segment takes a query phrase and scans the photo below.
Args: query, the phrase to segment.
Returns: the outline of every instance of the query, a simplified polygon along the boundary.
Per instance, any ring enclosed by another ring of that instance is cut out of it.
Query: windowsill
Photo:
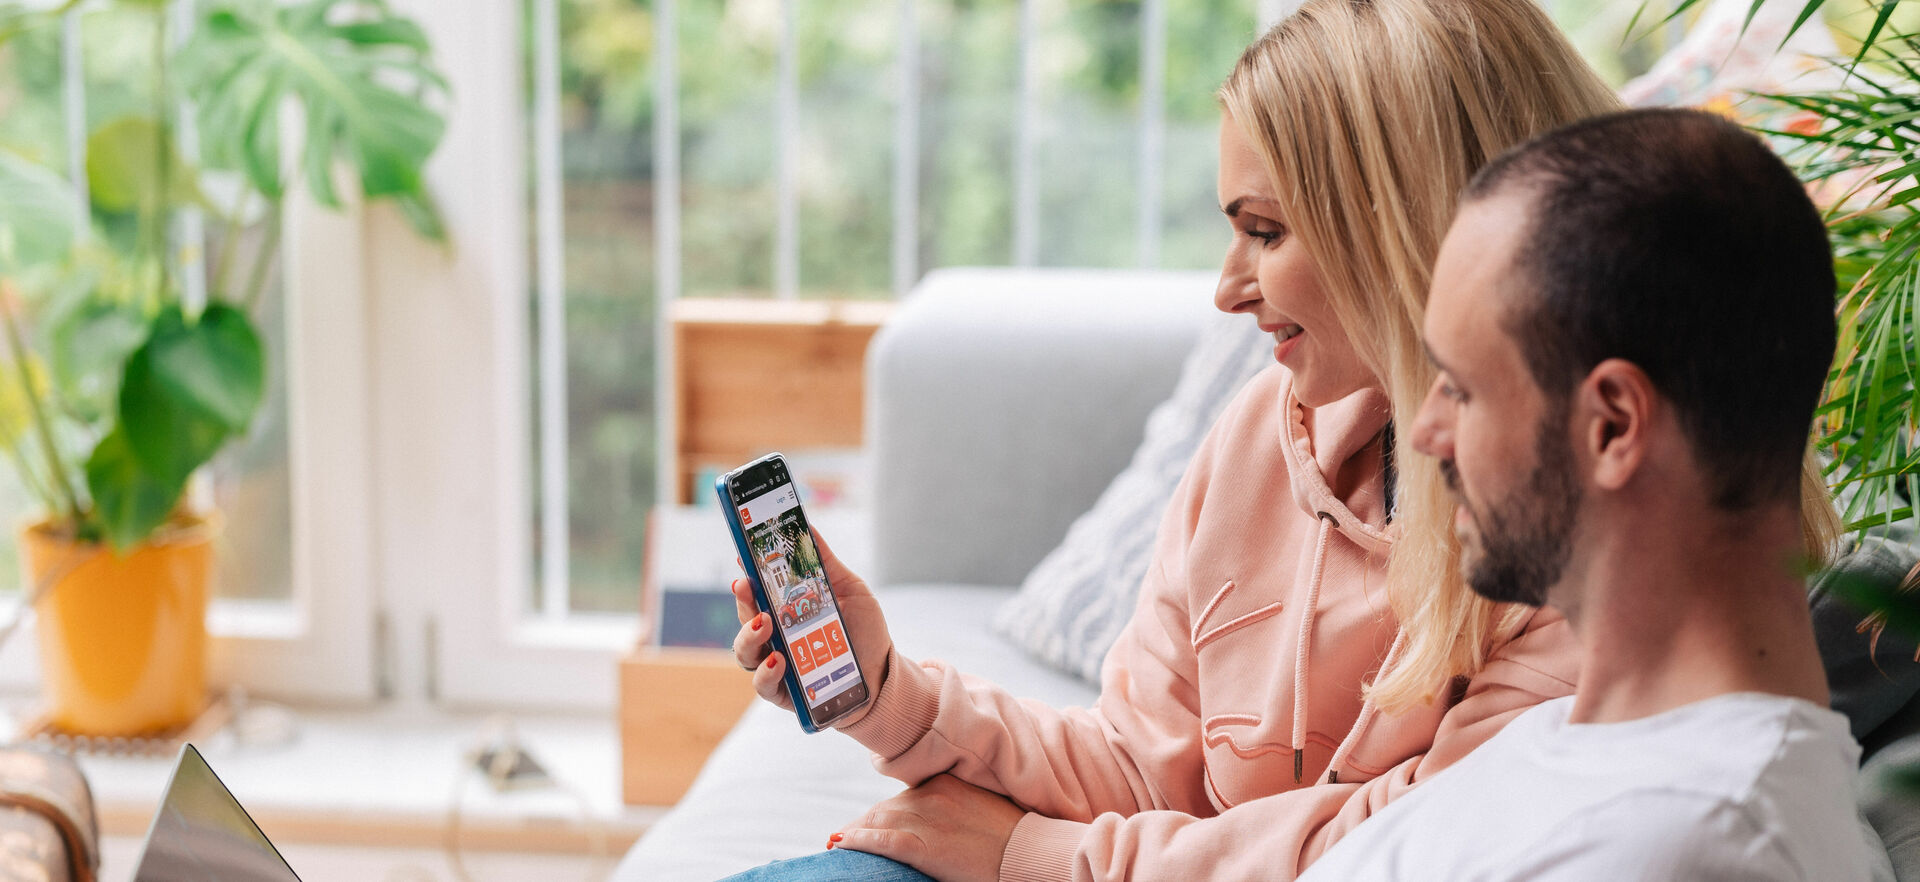
[[[633,807],[622,804],[618,728],[609,716],[546,714],[515,718],[519,740],[562,786],[497,794],[466,761],[467,751],[484,736],[490,714],[381,706],[361,709],[295,709],[293,739],[282,744],[238,746],[224,736],[195,747],[274,841],[438,848],[445,844],[457,797],[462,849],[621,855],[664,811],[664,807]],[[174,758],[80,757],[97,802],[104,835],[143,837],[174,765]],[[17,732],[19,707],[6,728]]]
[[[216,598],[208,605],[207,624],[209,635],[218,638],[266,640],[297,640],[305,634],[307,623],[290,602],[283,600],[257,600]],[[0,597],[0,622],[10,621],[20,614],[21,596],[16,592]],[[25,627],[33,626],[29,620]]]
[[[217,599],[208,606],[207,622],[208,634],[216,637],[266,640],[288,640],[301,638],[306,629],[306,623],[294,604],[287,601]]]

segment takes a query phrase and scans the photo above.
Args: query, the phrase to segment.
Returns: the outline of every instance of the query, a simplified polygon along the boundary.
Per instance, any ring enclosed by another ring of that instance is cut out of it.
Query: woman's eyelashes
[[[1284,239],[1286,232],[1284,228],[1275,226],[1270,228],[1251,227],[1243,231],[1245,235],[1261,241],[1266,246],[1271,246]]]

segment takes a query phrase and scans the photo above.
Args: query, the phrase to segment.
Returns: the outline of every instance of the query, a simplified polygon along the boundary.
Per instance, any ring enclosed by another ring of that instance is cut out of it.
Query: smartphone
[[[869,702],[869,695],[794,482],[784,457],[774,452],[716,478],[716,490],[758,608],[773,620],[772,647],[784,655],[783,679],[804,731],[816,732]]]

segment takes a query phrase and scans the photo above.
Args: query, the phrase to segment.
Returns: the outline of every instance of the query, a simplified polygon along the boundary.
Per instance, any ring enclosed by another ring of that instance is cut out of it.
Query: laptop
[[[148,834],[133,882],[203,882],[210,879],[225,882],[299,882],[296,874],[191,744],[185,744],[182,750]]]

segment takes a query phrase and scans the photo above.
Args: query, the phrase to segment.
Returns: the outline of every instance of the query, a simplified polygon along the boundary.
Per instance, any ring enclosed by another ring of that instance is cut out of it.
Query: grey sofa
[[[1096,693],[1087,683],[1036,662],[990,631],[992,612],[1129,461],[1149,411],[1170,394],[1185,356],[1211,313],[1213,274],[971,269],[935,272],[924,281],[877,337],[869,354],[869,446],[874,464],[873,558],[868,580],[876,586],[900,652],[912,658],[947,658],[962,670],[1056,706],[1085,705]],[[822,849],[827,836],[902,785],[876,773],[862,747],[835,732],[804,736],[791,714],[757,701],[716,750],[685,798],[636,844],[613,875],[616,882],[706,882],[761,864]],[[1914,644],[1891,637],[1870,651],[1853,627],[1859,616],[1816,591],[1814,608],[1825,654],[1848,656],[1834,671],[1836,704],[1856,718],[1863,742],[1879,750],[1862,774],[1862,806],[1892,853],[1899,878],[1920,882],[1920,798],[1889,784],[1882,771],[1900,761],[1920,763],[1920,721],[1920,708],[1909,700],[1920,687]],[[1912,542],[1879,547],[1889,566],[1912,565]]]

